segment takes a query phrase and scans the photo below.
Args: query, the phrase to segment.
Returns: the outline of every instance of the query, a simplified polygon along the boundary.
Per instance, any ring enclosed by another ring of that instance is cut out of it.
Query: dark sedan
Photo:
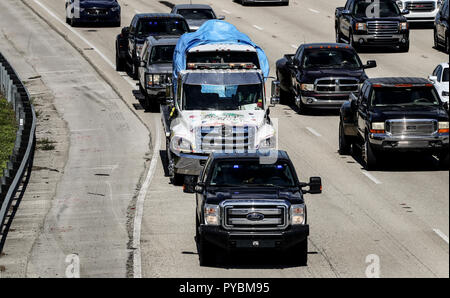
[[[66,7],[66,22],[72,26],[75,26],[84,23],[106,23],[111,24],[119,28],[121,24],[121,8],[117,0],[66,0],[65,9]]]

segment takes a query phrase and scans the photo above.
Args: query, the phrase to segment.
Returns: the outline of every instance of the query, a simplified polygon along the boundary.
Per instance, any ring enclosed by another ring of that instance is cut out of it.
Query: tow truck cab
[[[299,182],[295,169],[286,151],[257,151],[253,153],[231,154],[215,153],[211,154],[203,170],[196,188],[196,239],[199,245],[199,250],[201,266],[212,265],[218,248],[230,251],[243,249],[252,250],[277,249],[286,253],[290,260],[301,265],[307,265],[309,225],[307,223],[307,211],[304,194],[320,194],[322,190],[321,178],[315,177],[311,178],[309,183]],[[309,186],[309,190],[304,189]]]

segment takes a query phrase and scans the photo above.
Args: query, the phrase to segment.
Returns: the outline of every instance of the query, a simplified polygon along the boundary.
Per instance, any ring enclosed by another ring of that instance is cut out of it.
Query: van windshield
[[[238,85],[198,85],[184,84],[183,105],[183,110],[214,110],[218,111],[237,110],[264,110],[262,84]]]

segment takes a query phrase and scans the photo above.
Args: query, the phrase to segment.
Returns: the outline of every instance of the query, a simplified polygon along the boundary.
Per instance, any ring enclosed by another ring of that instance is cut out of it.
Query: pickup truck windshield
[[[198,52],[188,53],[187,58],[187,63],[252,63],[259,68],[260,68],[259,60],[258,56],[256,52],[239,52]]]
[[[303,69],[322,68],[341,68],[358,69],[362,68],[362,64],[358,56],[352,51],[345,49],[312,49],[306,51],[303,61]]]
[[[181,35],[190,31],[185,21],[178,19],[143,19],[138,22],[136,33],[138,36],[161,35]]]
[[[295,187],[296,185],[292,170],[289,164],[282,162],[271,164],[260,164],[259,160],[251,161],[236,161],[231,160],[227,161],[220,161],[216,163],[213,169],[210,184],[211,186],[224,187],[259,187],[263,186],[274,187]]]
[[[185,84],[183,88],[184,90],[183,110],[215,110],[219,111],[230,110],[264,110],[263,99],[262,84],[243,85],[193,85]]]
[[[175,47],[174,45],[165,45],[163,46],[156,46],[152,48],[151,54],[149,58],[149,64],[169,63],[173,63],[173,58]]]
[[[372,94],[371,102],[373,106],[429,106],[439,105],[439,101],[438,96],[434,88],[426,87],[414,87],[412,88],[375,88]]]
[[[401,14],[400,10],[395,1],[389,0],[379,0],[375,1],[356,1],[353,13],[356,17],[363,18],[395,17]]]
[[[214,13],[210,10],[206,9],[182,9],[177,11],[178,14],[182,15],[185,19],[194,20],[204,20],[215,19]]]

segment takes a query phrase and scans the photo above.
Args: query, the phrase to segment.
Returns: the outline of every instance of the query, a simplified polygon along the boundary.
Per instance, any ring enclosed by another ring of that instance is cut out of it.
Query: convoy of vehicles
[[[448,103],[442,103],[436,90],[429,80],[420,78],[378,78],[366,80],[358,95],[353,94],[350,101],[343,104],[340,114],[339,135],[339,153],[344,154],[349,154],[352,145],[360,146],[365,167],[368,171],[376,168],[383,153],[417,151],[437,155],[442,165],[448,168],[449,162],[449,126]]]
[[[321,43],[319,44],[302,44],[294,55],[286,55],[276,63],[277,73],[277,77],[280,82],[281,91],[280,96],[281,103],[289,103],[289,99],[295,99],[295,104],[301,113],[307,113],[309,108],[329,108],[338,109],[342,104],[348,100],[351,92],[358,92],[363,82],[368,78],[364,70],[368,68],[376,67],[376,61],[370,61],[364,66],[355,50],[350,46],[343,44]]]
[[[152,111],[158,112],[161,100],[164,100],[166,93],[166,86],[171,81],[172,73],[172,66],[175,47],[178,41],[178,38],[173,36],[149,36],[146,41],[143,47],[140,59],[140,65],[138,73],[140,92],[144,95],[145,107]]]
[[[215,256],[220,252],[219,248],[229,251],[245,249],[251,250],[277,249],[282,251],[290,262],[304,266],[307,265],[309,227],[307,223],[307,209],[304,194],[320,194],[322,190],[321,178],[317,177],[310,178],[310,183],[299,182],[294,166],[286,152],[282,151],[262,152],[258,151],[253,153],[228,154],[220,153],[214,153],[210,155],[203,170],[196,188],[196,240],[199,248],[200,262],[202,266],[214,265]],[[260,161],[275,156],[275,162],[265,163]],[[304,189],[309,186],[309,190]]]
[[[429,79],[434,85],[440,97],[442,102],[449,102],[449,63],[445,62],[446,63],[442,63],[436,67]]]
[[[337,7],[335,14],[335,22],[336,42],[345,42],[349,44],[357,50],[364,46],[393,46],[398,47],[401,52],[408,52],[410,43],[409,34],[409,23],[404,15],[409,12],[406,10],[401,11],[394,1],[390,0],[379,0],[374,2],[363,0],[348,0],[345,7]]]
[[[185,192],[196,193],[196,240],[202,266],[214,265],[215,257],[220,249],[228,251],[278,249],[291,261],[301,265],[307,265],[309,228],[304,194],[319,194],[323,191],[320,177],[312,177],[309,183],[300,182],[287,152],[277,150],[277,134],[270,116],[270,105],[295,103],[301,114],[312,108],[340,109],[339,136],[339,154],[351,154],[355,148],[361,151],[364,168],[374,170],[384,156],[391,153],[412,151],[435,155],[447,170],[449,163],[448,64],[440,64],[428,79],[412,78],[369,78],[364,70],[378,66],[374,59],[363,64],[355,50],[363,46],[396,46],[406,53],[409,49],[409,21],[428,21],[428,15],[436,14],[435,31],[435,45],[448,45],[448,0],[439,8],[439,1],[348,0],[346,6],[336,9],[336,43],[302,44],[295,54],[285,56],[276,62],[277,81],[272,81],[272,94],[269,102],[266,98],[266,82],[269,77],[269,63],[264,51],[231,24],[220,20],[208,5],[176,5],[170,14],[139,14],[134,17],[130,26],[123,28],[116,42],[116,64],[119,71],[130,70],[132,77],[139,80],[140,91],[145,97],[146,106],[152,111],[160,111],[166,142],[167,170],[173,185],[184,185]],[[240,1],[244,4],[268,1]],[[290,1],[275,1],[286,5]],[[367,16],[368,11],[378,12]]]
[[[437,14],[434,24],[434,42],[435,48],[439,49],[439,48],[443,47],[445,51],[448,55],[450,52],[449,25],[449,0],[444,0],[444,1]]]
[[[129,70],[133,79],[138,79],[138,71],[140,64],[140,55],[147,37],[152,36],[163,36],[167,35],[174,36],[180,36],[189,31],[189,27],[185,19],[181,15],[167,14],[162,14],[151,13],[147,14],[138,14],[134,16],[129,27],[123,27],[121,34],[117,35],[116,44],[116,69],[119,71]]]
[[[110,23],[119,28],[121,24],[121,9],[120,5],[117,0],[65,0],[66,18],[66,23],[71,25],[73,27],[83,23]]]
[[[182,4],[174,6],[171,12],[173,14],[178,14],[183,16],[186,20],[189,26],[191,32],[197,31],[206,21],[216,19],[220,20],[224,20],[226,16],[217,16],[213,9],[209,5],[191,4]]]

